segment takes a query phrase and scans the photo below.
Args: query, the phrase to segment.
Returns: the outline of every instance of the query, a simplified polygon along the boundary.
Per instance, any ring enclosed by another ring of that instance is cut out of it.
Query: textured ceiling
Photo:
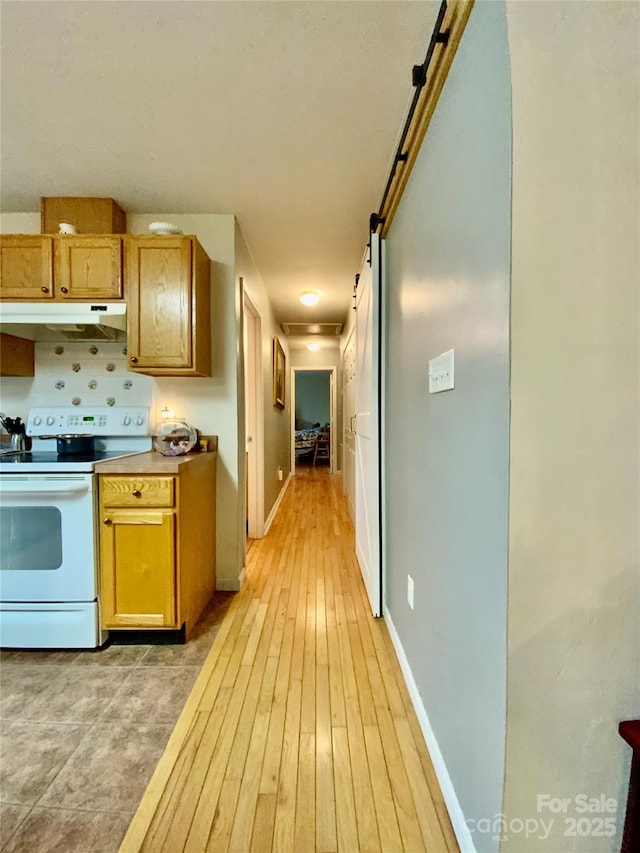
[[[37,211],[41,195],[113,196],[126,209],[139,212],[235,213],[281,320],[344,321],[351,304],[352,284],[366,246],[369,214],[377,208],[411,94],[410,67],[422,61],[438,6],[431,2],[253,2],[249,0],[74,2],[17,2],[1,0],[1,201],[3,211]],[[322,296],[317,308],[304,308],[296,297],[304,289],[317,289]]]

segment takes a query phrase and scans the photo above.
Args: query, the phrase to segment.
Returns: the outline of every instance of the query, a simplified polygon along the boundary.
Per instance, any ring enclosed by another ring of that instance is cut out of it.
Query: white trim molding
[[[280,506],[281,502],[293,476],[292,472],[289,472],[288,476],[269,514],[264,526],[264,535],[266,536],[275,517]]]
[[[477,853],[475,846],[443,757],[413,676],[409,663],[394,625],[386,603],[383,608],[383,616],[399,662],[433,765],[461,852],[462,853]]]
[[[262,362],[262,317],[250,295],[243,286],[243,319],[246,328],[243,337],[244,370],[245,388],[245,449],[249,456],[249,469],[245,473],[245,483],[248,477],[248,504],[247,508],[248,534],[251,538],[261,539],[264,534],[264,396],[262,392],[263,367]],[[247,435],[251,436],[251,450],[246,443]]]
[[[309,366],[293,366],[290,370],[291,422],[291,470],[294,474],[296,469],[295,444],[295,400],[296,372],[329,372],[330,378],[330,474],[337,474],[337,431],[341,429],[341,425],[337,423],[337,392],[338,368],[334,365],[311,365]]]

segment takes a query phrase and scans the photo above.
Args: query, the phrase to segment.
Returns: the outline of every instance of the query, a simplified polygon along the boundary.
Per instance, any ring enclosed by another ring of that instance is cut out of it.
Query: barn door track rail
[[[385,237],[401,198],[431,119],[473,6],[473,0],[442,0],[423,64],[413,66],[411,76],[414,93],[395,154],[387,182],[378,211],[371,214],[369,224],[369,233],[376,233],[380,230],[381,237]]]

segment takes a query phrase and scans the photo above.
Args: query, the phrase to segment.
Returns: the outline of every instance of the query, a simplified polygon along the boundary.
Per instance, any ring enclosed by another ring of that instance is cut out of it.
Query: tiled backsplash
[[[31,380],[18,379],[21,386],[27,381],[31,384],[26,395],[21,393],[21,408],[34,406],[67,405],[121,406],[131,404],[152,406],[153,381],[150,377],[129,372],[127,368],[126,343],[108,341],[104,342],[37,342],[35,348],[35,377]],[[12,387],[17,380],[4,378],[2,384],[3,410],[12,414]],[[27,411],[21,411],[22,418],[26,417]]]

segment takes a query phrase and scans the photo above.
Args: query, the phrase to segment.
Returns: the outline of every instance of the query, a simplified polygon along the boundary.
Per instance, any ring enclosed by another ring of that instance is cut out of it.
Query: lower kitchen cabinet
[[[100,539],[100,603],[102,628],[106,630],[147,629],[180,630],[184,625],[187,637],[215,590],[215,453],[195,455],[186,462],[167,460],[158,454],[141,454],[140,459],[159,457],[156,466],[175,467],[175,473],[149,473],[154,465],[146,465],[143,472],[99,473]],[[113,463],[111,467],[119,471],[126,467],[124,459],[120,465]]]
[[[175,515],[174,511],[105,508],[101,533],[102,586],[101,605],[103,628],[176,628],[176,560]]]

